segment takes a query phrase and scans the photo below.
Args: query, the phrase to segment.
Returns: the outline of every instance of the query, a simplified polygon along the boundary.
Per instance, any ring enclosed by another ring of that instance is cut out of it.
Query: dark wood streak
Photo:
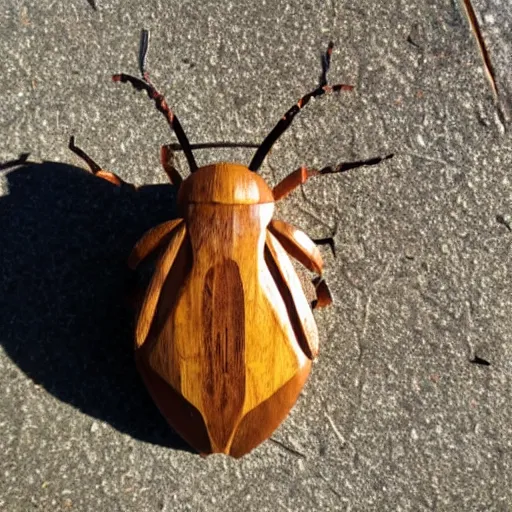
[[[228,446],[242,414],[245,396],[245,310],[243,285],[237,263],[231,259],[227,259],[210,268],[205,276],[202,305],[203,311],[202,340],[204,355],[203,392],[203,410],[212,443],[218,450],[225,450]]]

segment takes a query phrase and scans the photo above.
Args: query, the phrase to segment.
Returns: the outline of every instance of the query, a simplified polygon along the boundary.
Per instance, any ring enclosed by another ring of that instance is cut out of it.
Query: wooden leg
[[[177,169],[174,166],[174,153],[169,145],[165,145],[161,147],[160,155],[161,163],[171,183],[172,184],[178,187],[180,186],[183,180]]]
[[[269,225],[269,230],[278,240],[287,252],[311,271],[322,275],[323,264],[320,252],[314,242],[303,232],[288,223],[278,220],[272,220]]]
[[[320,170],[314,169],[309,169],[303,166],[290,174],[274,187],[273,192],[275,202],[287,196],[292,191],[300,185],[304,183],[310,178],[318,175],[333,174],[345,172],[359,167],[376,165],[387,159],[393,158],[394,154],[389,154],[389,155],[351,162],[343,162],[334,167],[328,166]]]
[[[331,86],[327,85],[321,86],[302,97],[297,103],[287,111],[274,128],[264,140],[257,151],[249,165],[249,169],[255,172],[259,169],[264,159],[269,152],[276,141],[278,140],[291,124],[294,118],[309,102],[314,97],[318,97],[331,92],[348,91],[352,90],[353,86],[342,84],[337,84]]]
[[[83,160],[86,162],[91,171],[94,175],[107,181],[117,186],[120,186],[127,183],[120,178],[115,174],[108,171],[103,170],[91,157],[80,148],[75,145],[75,137],[71,135],[68,147],[73,152]]]
[[[133,248],[127,263],[130,269],[134,269],[150,254],[160,245],[164,238],[178,227],[183,221],[183,219],[174,219],[158,225],[146,232]]]
[[[320,86],[324,86],[328,84],[327,78],[327,74],[329,70],[334,43],[331,40],[325,53],[322,57],[322,72],[320,76]]]
[[[293,172],[287,176],[273,188],[273,192],[274,200],[277,201],[284,198],[292,191],[299,186],[304,183],[310,178],[319,174],[319,171],[315,169],[308,169],[303,166]]]
[[[320,275],[313,280],[317,298],[312,302],[311,307],[314,309],[327,306],[332,303],[332,298],[328,287],[321,275],[323,266],[321,255],[314,241],[312,240],[303,232],[291,225],[279,220],[272,220],[269,226],[269,230],[278,240],[286,251],[294,258],[311,271]]]
[[[332,296],[330,292],[329,288],[323,277],[319,276],[313,280],[313,284],[315,287],[317,299],[313,301],[311,305],[313,309],[316,309],[328,306],[332,303]]]
[[[318,246],[328,245],[330,248],[334,257],[336,257],[336,249],[334,239],[333,237],[326,237],[328,238],[314,239],[313,238],[313,242]]]

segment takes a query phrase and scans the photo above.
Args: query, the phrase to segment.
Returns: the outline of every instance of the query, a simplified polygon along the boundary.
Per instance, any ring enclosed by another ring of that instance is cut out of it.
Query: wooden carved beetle
[[[290,125],[294,117],[311,99],[333,91],[350,90],[351,86],[341,84],[330,86],[326,83],[332,44],[326,53],[320,86],[300,99],[282,118],[261,144],[248,167],[241,164],[221,162],[198,168],[189,142],[178,120],[163,97],[152,84],[144,68],[149,34],[143,30],[140,59],[142,79],[123,74],[114,75],[112,80],[131,83],[136,89],[146,91],[175,133],[188,161],[191,173],[184,181],[170,162],[169,148],[163,146],[161,153],[162,164],[172,183],[178,187],[179,218],[160,224],[146,233],[134,248],[127,262],[134,270],[142,260],[159,248],[161,252],[138,315],[135,336],[135,355],[137,366],[153,399],[168,422],[188,443],[202,454],[223,453],[238,457],[247,453],[271,435],[293,406],[309,374],[312,361],[318,353],[318,334],[311,308],[328,305],[332,298],[322,278],[322,259],[316,244],[305,234],[287,223],[273,219],[274,204],[312,176],[342,172],[357,167],[376,164],[393,155],[337,165],[317,170],[301,167],[272,188],[256,173],[271,147]],[[315,282],[317,300],[309,304],[290,260],[289,255],[320,276]],[[123,184],[119,176],[103,170],[70,139],[70,148],[87,162],[94,174],[117,185]]]

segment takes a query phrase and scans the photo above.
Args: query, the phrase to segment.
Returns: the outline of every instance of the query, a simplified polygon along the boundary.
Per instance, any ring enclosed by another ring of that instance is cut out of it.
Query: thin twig
[[[472,5],[471,0],[463,0],[463,3],[468,20],[478,45],[479,49],[484,65],[484,69],[492,90],[495,101],[498,101],[498,91],[493,68],[488,50],[477,20],[476,14]]]

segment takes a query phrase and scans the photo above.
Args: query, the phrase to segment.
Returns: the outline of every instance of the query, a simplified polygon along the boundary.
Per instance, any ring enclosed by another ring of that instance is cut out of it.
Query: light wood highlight
[[[286,305],[291,326],[293,327],[296,338],[304,353],[309,359],[315,359],[318,353],[318,333],[316,324],[309,304],[306,298],[299,279],[293,267],[291,262],[284,249],[270,231],[267,231],[266,246],[269,252],[269,256],[267,262],[270,267],[274,269],[273,276],[275,281],[279,283],[280,294]]]
[[[169,273],[174,263],[179,250],[185,238],[186,230],[185,225],[181,224],[178,228],[176,234],[170,242],[167,250],[163,253],[158,262],[139,314],[135,335],[136,347],[142,346],[146,339],[156,310],[163,284]]]

